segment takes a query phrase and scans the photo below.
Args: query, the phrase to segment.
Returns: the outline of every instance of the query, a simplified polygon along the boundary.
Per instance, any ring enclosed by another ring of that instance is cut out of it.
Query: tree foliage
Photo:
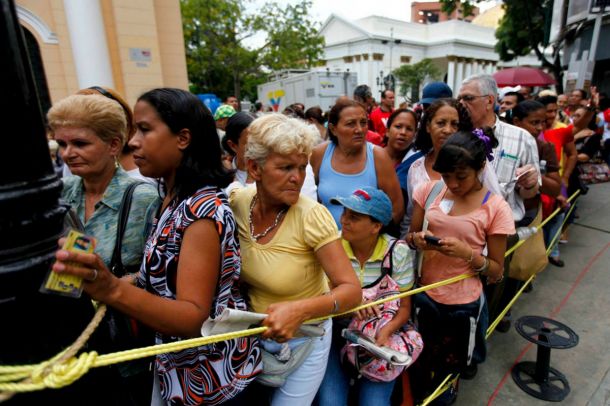
[[[495,34],[497,39],[495,49],[502,61],[510,61],[520,56],[528,55],[533,51],[541,62],[542,66],[552,70],[559,87],[561,87],[562,68],[559,54],[561,43],[552,44],[552,57],[549,61],[545,52],[547,45],[545,36],[552,17],[553,0],[512,0],[504,2],[503,6],[505,13],[501,20]],[[443,12],[451,13],[460,5],[464,16],[472,15],[473,6],[484,0],[466,0],[461,2],[457,0],[440,0]]]
[[[414,64],[403,65],[393,71],[394,76],[400,81],[400,95],[405,96],[410,89],[412,92],[411,102],[417,102],[419,99],[419,89],[426,78],[438,80],[441,74],[440,70],[428,57]]]
[[[292,68],[308,68],[314,66],[322,55],[324,43],[317,30],[317,24],[312,21],[308,13],[311,6],[311,0],[302,0],[294,5],[280,5],[276,3],[267,3],[254,14],[248,13],[245,6],[245,0],[181,0],[181,5],[186,51],[188,73],[192,91],[196,93],[213,93],[223,97],[233,94],[239,98],[245,96],[256,100],[256,86],[266,80],[266,75],[273,70]],[[255,49],[248,48],[243,42],[254,35],[265,36],[265,41],[263,45]]]

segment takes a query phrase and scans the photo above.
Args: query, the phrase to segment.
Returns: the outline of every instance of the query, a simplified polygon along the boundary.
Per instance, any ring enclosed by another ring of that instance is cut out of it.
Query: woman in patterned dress
[[[156,218],[154,231],[147,241],[142,264],[135,287],[124,279],[115,278],[97,255],[77,254],[59,250],[54,270],[80,276],[86,281],[84,289],[90,296],[135,318],[155,330],[157,343],[166,343],[199,336],[202,323],[210,316],[217,316],[227,307],[245,310],[246,306],[239,292],[238,283],[241,265],[234,218],[222,189],[227,186],[233,176],[221,164],[220,145],[212,116],[195,96],[178,89],[163,88],[149,91],[140,97],[134,109],[137,132],[130,142],[136,163],[144,176],[163,179],[166,193],[162,206]],[[218,404],[232,401],[260,371],[260,352],[256,338],[247,337],[156,356],[156,370],[152,404],[157,405],[181,405]],[[67,263],[74,260],[78,265]]]

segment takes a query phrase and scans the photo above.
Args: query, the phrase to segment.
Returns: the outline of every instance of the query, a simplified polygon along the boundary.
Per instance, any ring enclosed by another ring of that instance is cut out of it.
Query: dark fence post
[[[0,280],[0,365],[16,365],[37,363],[52,357],[73,342],[92,318],[94,311],[90,298],[74,299],[39,293],[39,288],[53,262],[58,240],[63,230],[63,222],[67,208],[59,203],[62,184],[54,172],[47,143],[44,120],[39,103],[22,32],[15,10],[13,0],[0,0],[0,121],[2,125],[0,132]],[[49,390],[14,396],[7,404],[99,404],[104,397],[100,392],[114,390],[101,380],[94,381],[94,375],[100,376],[99,372],[88,375],[75,384],[60,390]]]

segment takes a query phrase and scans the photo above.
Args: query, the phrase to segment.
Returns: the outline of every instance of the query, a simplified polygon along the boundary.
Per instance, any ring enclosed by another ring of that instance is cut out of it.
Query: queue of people
[[[230,308],[264,314],[265,333],[156,356],[150,368],[117,368],[117,404],[140,405],[258,404],[265,405],[388,405],[397,403],[402,384],[410,380],[414,401],[422,401],[448,373],[459,373],[468,380],[486,358],[485,331],[512,289],[495,289],[509,278],[505,254],[519,227],[529,226],[556,207],[564,207],[577,160],[581,158],[573,143],[603,105],[596,90],[579,117],[579,107],[568,107],[573,123],[562,128],[557,96],[549,95],[521,102],[519,91],[502,92],[503,102],[492,75],[473,75],[464,81],[455,98],[445,83],[433,83],[424,88],[425,102],[416,109],[393,109],[394,93],[384,91],[381,106],[373,110],[369,86],[359,85],[352,97],[340,97],[328,113],[295,102],[281,113],[239,113],[237,100],[229,100],[214,115],[193,95],[180,89],[158,88],[142,94],[132,110],[113,89],[98,88],[59,100],[48,113],[49,131],[71,175],[64,178],[63,198],[71,207],[80,229],[98,241],[94,255],[58,250],[53,271],[83,277],[85,294],[110,307],[116,320],[131,320],[154,333],[149,344],[174,342],[200,336],[202,323]],[[382,292],[404,292],[466,273],[474,277],[340,317],[333,316],[379,298]],[[349,332],[367,335],[372,344],[405,353],[411,361],[397,368],[366,352],[355,352]],[[455,383],[435,404],[450,404],[458,394]],[[305,321],[326,318],[312,326],[317,334],[306,333]],[[550,237],[561,224],[559,220],[547,224]],[[561,267],[557,250],[548,260]]]

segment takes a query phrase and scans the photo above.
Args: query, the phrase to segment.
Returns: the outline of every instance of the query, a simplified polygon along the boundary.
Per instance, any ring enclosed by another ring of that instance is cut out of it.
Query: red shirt
[[[383,144],[384,137],[379,134],[379,133],[372,131],[369,130],[366,135],[366,140],[371,143],[378,146],[383,147],[384,143]]]
[[[550,129],[544,131],[543,136],[546,141],[554,144],[558,160],[561,161],[562,156],[563,152],[563,148],[566,144],[574,141],[573,131],[574,125],[570,125],[562,128]]]
[[[387,123],[388,119],[392,113],[393,110],[388,112],[383,111],[380,106],[378,107],[371,112],[369,117],[372,122],[374,127],[374,131],[378,133],[383,139],[385,135],[387,127]]]

